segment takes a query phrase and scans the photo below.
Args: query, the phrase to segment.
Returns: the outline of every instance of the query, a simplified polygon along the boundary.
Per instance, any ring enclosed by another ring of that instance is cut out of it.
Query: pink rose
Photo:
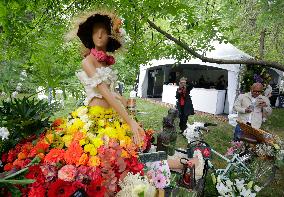
[[[71,182],[74,181],[77,174],[77,170],[75,166],[71,165],[66,165],[62,167],[58,172],[58,178],[62,180]]]

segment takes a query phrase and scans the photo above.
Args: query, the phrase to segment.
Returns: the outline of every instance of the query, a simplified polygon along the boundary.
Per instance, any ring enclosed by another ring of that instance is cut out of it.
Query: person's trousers
[[[240,141],[241,136],[243,135],[243,131],[241,129],[239,124],[237,124],[234,131],[234,139],[232,140],[236,141]]]
[[[184,107],[182,107],[184,106],[180,107],[179,118],[180,119],[179,126],[180,130],[183,131],[187,128],[187,125],[188,115],[185,115],[184,111]]]

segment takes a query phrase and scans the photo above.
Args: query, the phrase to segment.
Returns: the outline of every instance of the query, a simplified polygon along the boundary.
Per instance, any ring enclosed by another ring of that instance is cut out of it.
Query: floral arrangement
[[[117,194],[116,196],[119,197],[145,197],[155,197],[156,195],[156,188],[151,184],[149,180],[146,176],[142,176],[138,173],[134,175],[134,174],[129,172],[125,178],[121,181],[119,183],[119,187],[120,185],[121,189]]]
[[[241,141],[232,141],[231,144],[232,146],[231,147],[227,149],[227,151],[225,155],[227,156],[231,156],[236,153],[240,153],[241,150],[242,152],[243,142]]]
[[[218,192],[221,196],[230,196],[234,197],[238,196],[249,197],[255,197],[256,195],[262,188],[256,185],[255,185],[253,181],[247,182],[246,183],[244,179],[238,180],[240,179],[229,180],[231,179],[226,180],[222,180],[220,176],[216,177],[213,173],[212,175],[212,179],[214,184],[216,184],[216,188]]]
[[[269,158],[274,159],[278,161],[283,161],[284,157],[284,142],[277,136],[273,136],[273,142],[269,143],[265,143],[257,144],[254,149],[257,155],[264,158]]]
[[[257,82],[260,83],[262,83],[266,88],[266,84],[267,86],[271,80],[271,77],[266,68],[264,68],[260,66],[248,66],[243,68],[241,72],[241,76],[240,81],[241,85],[241,89],[243,92],[247,92],[250,91],[250,88],[252,84]]]
[[[93,107],[82,106],[72,112],[70,116],[66,119],[59,118],[54,121],[51,128],[41,134],[39,138],[33,136],[17,144],[17,146],[1,156],[5,171],[20,170],[36,156],[41,158],[41,162],[37,165],[30,166],[25,178],[37,180],[35,182],[24,187],[19,188],[23,194],[27,194],[30,196],[69,196],[80,188],[90,196],[96,196],[113,195],[121,189],[118,185],[120,179],[122,179],[130,172],[134,174],[140,173],[142,176],[144,165],[138,161],[137,150],[139,147],[132,142],[130,129],[128,125],[120,120],[119,116],[111,109],[106,109],[97,106]]]
[[[170,169],[168,165],[167,161],[157,161],[155,162],[148,162],[146,163],[147,169],[147,173],[146,173],[152,184],[155,185],[156,188],[160,188],[161,189],[166,187],[169,186],[170,182],[170,175],[171,177]]]

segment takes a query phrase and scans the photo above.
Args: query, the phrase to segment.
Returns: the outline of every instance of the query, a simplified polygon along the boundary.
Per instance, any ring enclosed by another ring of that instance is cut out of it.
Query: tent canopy
[[[227,44],[223,43],[219,44],[219,42],[215,41],[211,43],[215,49],[209,52],[205,53],[205,56],[209,58],[224,59],[228,60],[239,59],[250,59],[253,58],[249,55],[241,51],[228,42]],[[188,61],[184,60],[183,60],[179,63],[184,64],[195,64],[204,65],[208,66],[215,67],[231,71],[238,72],[240,67],[240,65],[232,64],[220,64],[205,62],[203,62],[199,59],[194,58]],[[163,59],[156,60],[152,60],[145,65],[141,65],[140,68],[145,69],[152,67],[164,65],[168,65],[175,64],[177,61],[175,59],[171,59],[161,58]]]

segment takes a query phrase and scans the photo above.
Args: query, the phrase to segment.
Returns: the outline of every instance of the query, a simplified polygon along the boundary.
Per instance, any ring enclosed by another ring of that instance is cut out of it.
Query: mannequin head
[[[102,50],[106,52],[109,39],[110,33],[105,24],[101,23],[95,23],[93,27],[92,34],[92,38],[94,45],[97,50]]]

